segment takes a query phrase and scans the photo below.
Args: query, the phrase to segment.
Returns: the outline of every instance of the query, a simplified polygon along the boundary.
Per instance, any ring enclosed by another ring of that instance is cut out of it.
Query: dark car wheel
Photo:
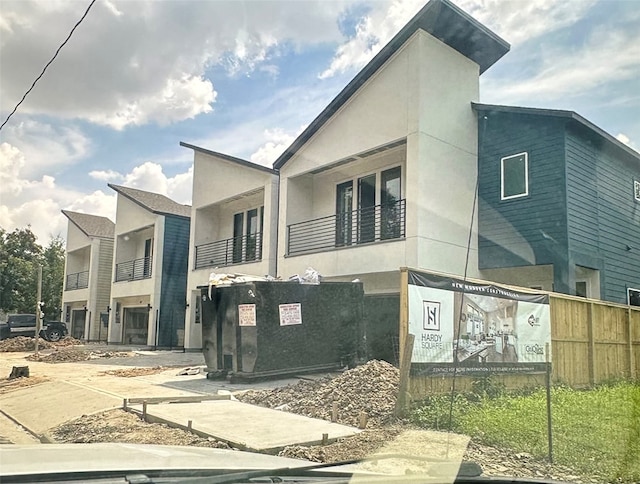
[[[46,339],[52,342],[56,342],[63,338],[63,335],[61,330],[55,329],[51,329],[46,332]]]

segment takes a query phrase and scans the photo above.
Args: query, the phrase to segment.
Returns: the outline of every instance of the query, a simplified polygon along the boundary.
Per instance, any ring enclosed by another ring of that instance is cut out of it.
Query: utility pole
[[[35,354],[38,355],[39,349],[39,336],[41,328],[41,315],[42,307],[41,309],[42,286],[42,266],[38,264],[38,271],[37,292],[36,315],[36,320],[35,343]]]

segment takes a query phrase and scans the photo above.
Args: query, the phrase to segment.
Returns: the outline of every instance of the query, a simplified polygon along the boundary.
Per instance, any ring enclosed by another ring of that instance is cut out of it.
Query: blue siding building
[[[623,303],[635,302],[640,285],[640,155],[574,112],[567,111],[473,104],[478,115],[479,237],[479,268],[487,279],[506,283]]]

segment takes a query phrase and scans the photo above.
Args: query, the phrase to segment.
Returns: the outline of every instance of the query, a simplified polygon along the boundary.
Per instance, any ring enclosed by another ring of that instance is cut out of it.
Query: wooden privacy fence
[[[615,379],[640,380],[640,308],[617,304],[562,295],[553,293],[550,297],[550,306],[552,341],[552,381],[565,383],[575,387],[583,387]],[[411,376],[409,384],[409,392],[414,400],[423,398],[430,394],[447,392],[451,390],[452,380],[450,376]],[[545,384],[545,376],[541,374],[527,375],[497,375],[491,377],[497,382],[503,383],[508,389],[531,386],[541,386]],[[456,390],[463,391],[470,389],[472,382],[479,378],[470,376],[457,376],[456,381]]]

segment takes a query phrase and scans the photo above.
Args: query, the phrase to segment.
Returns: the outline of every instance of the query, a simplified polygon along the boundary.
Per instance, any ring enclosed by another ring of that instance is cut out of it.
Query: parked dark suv
[[[35,314],[15,314],[9,315],[6,323],[0,323],[0,339],[4,339],[16,336],[35,336],[36,324],[36,318]],[[66,324],[63,322],[47,321],[49,322],[43,322],[40,336],[50,341],[58,341],[66,336],[68,332]]]

